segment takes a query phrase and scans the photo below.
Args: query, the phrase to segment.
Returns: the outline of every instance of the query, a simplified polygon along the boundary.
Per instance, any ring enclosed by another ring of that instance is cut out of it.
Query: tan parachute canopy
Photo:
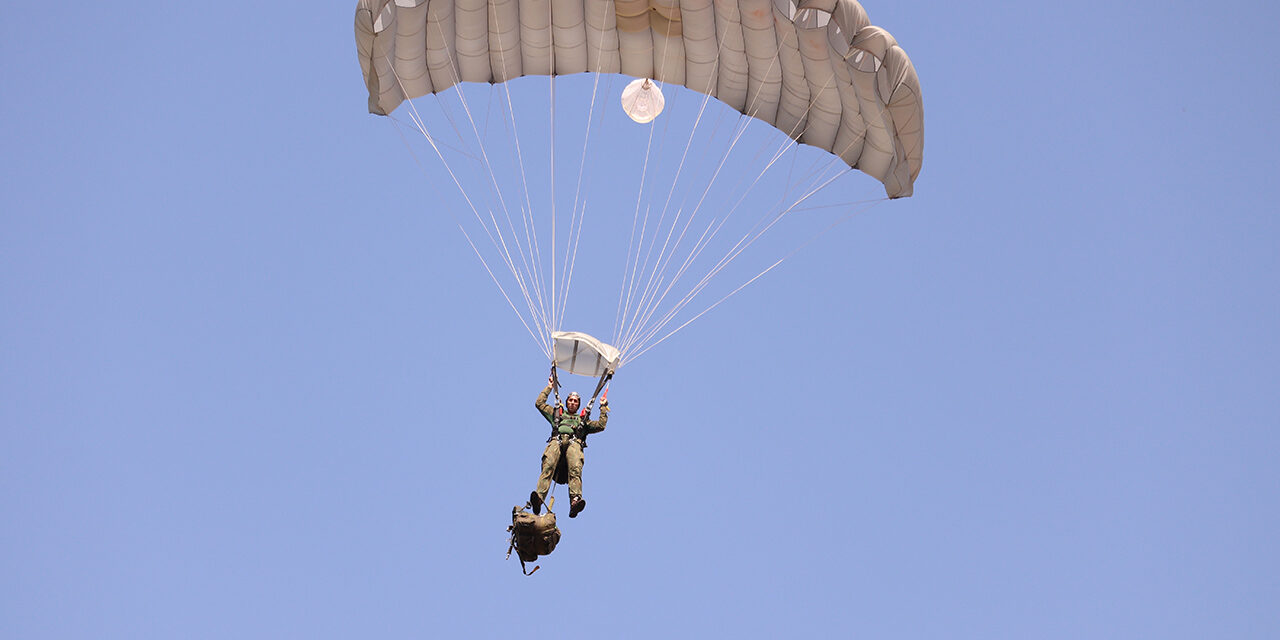
[[[887,31],[872,25],[857,0],[385,0],[359,0],[355,17],[356,42],[373,114],[389,115],[403,100],[446,90],[459,82],[497,83],[525,75],[559,75],[586,72],[617,73],[679,85],[716,98],[743,113],[768,123],[801,142],[824,149],[882,182],[890,198],[910,196],[923,161],[923,114],[919,81],[909,58]]]

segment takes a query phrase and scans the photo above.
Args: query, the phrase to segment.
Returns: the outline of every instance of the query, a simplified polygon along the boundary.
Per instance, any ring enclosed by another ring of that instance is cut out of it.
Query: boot
[[[570,518],[576,518],[581,511],[585,509],[586,503],[585,499],[580,496],[572,496],[571,499],[570,512],[569,514]]]
[[[535,515],[540,515],[543,505],[543,501],[539,493],[536,490],[531,492],[529,501],[532,510]]]

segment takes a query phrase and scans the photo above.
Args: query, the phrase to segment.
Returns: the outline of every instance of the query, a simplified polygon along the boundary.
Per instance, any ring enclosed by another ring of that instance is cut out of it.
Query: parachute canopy
[[[583,376],[598,377],[613,371],[619,366],[620,354],[618,349],[585,333],[556,331],[552,333],[553,345],[553,361],[558,369]]]
[[[910,196],[923,160],[923,115],[920,85],[911,61],[888,32],[873,25],[857,0],[359,0],[355,18],[356,40],[372,113],[388,115],[405,99],[440,92],[462,82],[497,83],[525,75],[559,75],[585,72],[618,73],[684,87],[714,97],[744,114],[767,122],[795,140],[827,150],[883,183],[889,198]]]

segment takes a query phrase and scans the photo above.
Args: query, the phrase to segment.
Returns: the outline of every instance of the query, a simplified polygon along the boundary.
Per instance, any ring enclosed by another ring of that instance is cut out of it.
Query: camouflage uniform
[[[547,421],[552,424],[554,431],[547,444],[542,456],[541,471],[535,493],[545,501],[557,465],[563,455],[567,464],[569,492],[571,499],[581,497],[582,491],[581,475],[584,462],[585,435],[604,431],[610,414],[608,404],[601,405],[600,416],[597,420],[589,420],[583,415],[571,415],[561,409],[558,424],[556,417],[557,409],[546,403],[553,386],[547,385],[537,398],[535,406]]]

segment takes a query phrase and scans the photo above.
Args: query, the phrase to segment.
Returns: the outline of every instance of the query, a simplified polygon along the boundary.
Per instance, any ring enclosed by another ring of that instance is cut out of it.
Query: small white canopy
[[[553,345],[553,362],[558,370],[565,371],[574,374],[592,377],[598,377],[616,369],[619,364],[620,352],[616,347],[605,343],[585,333],[556,331],[552,333]]]
[[[626,114],[634,121],[642,124],[650,122],[656,118],[663,110],[665,103],[665,99],[659,87],[648,78],[632,80],[624,89],[621,96],[622,107]]]

